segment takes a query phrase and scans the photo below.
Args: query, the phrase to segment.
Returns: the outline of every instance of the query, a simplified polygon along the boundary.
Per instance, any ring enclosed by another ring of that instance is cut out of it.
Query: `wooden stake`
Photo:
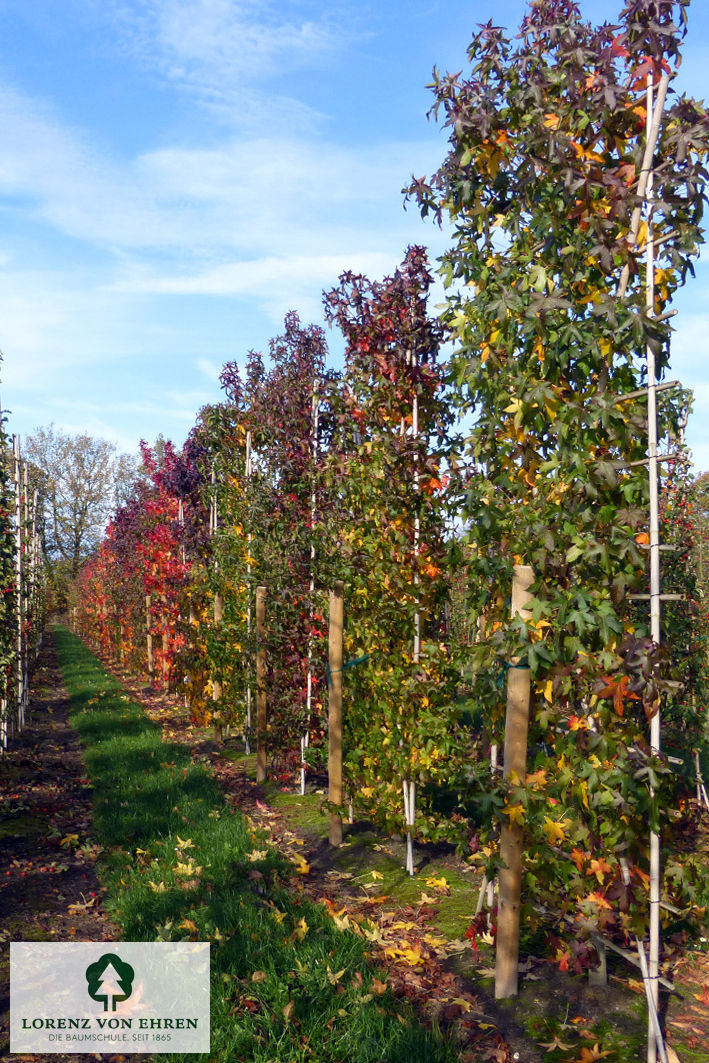
[[[257,694],[257,752],[256,777],[258,782],[264,782],[267,777],[267,766],[266,762],[267,752],[267,699],[266,678],[267,660],[265,638],[265,606],[266,588],[261,586],[256,588],[256,619],[257,641],[256,670]]]
[[[223,618],[223,598],[221,594],[217,592],[214,599],[214,619],[215,625],[220,624]],[[217,702],[221,699],[223,690],[221,679],[213,678],[212,690],[213,702]],[[223,729],[223,721],[220,714],[219,719],[215,719],[214,724],[214,738],[216,742],[222,743],[224,734]]]
[[[149,679],[152,680],[154,669],[153,644],[153,639],[151,631],[152,626],[151,595],[147,594],[145,599],[146,609],[146,638],[147,662]]]
[[[167,627],[167,615],[164,611],[161,616],[162,636],[162,680],[165,691],[167,691],[169,683],[169,663],[168,659],[169,641],[169,637]]]
[[[519,934],[522,870],[523,832],[520,823],[510,821],[501,828],[500,853],[505,866],[500,870],[498,878],[498,915],[496,949],[495,996],[499,1000],[518,994]],[[504,756],[504,774],[507,779],[514,775],[521,780],[525,780],[527,763],[527,744],[530,698],[530,672],[528,668],[518,666],[518,660],[513,660],[508,671]],[[511,615],[529,619],[531,615],[526,606],[532,596],[529,589],[535,579],[531,566],[515,565],[513,574]]]
[[[330,673],[329,692],[329,755],[328,759],[329,801],[336,806],[342,806],[342,683],[343,649],[344,589],[342,581],[336,581],[330,596],[329,635],[329,669]],[[343,838],[342,818],[338,813],[331,810],[329,820],[329,840],[331,845],[340,846]]]

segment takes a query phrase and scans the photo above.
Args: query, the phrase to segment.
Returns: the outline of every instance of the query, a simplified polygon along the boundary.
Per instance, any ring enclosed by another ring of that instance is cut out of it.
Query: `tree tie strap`
[[[344,663],[340,669],[331,670],[328,662],[326,665],[326,675],[328,688],[331,684],[331,677],[333,673],[341,672],[365,662],[370,659],[371,654],[366,654],[351,660]]]

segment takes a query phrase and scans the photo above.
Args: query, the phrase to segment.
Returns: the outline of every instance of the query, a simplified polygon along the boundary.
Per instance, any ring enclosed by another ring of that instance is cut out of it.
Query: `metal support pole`
[[[649,467],[650,535],[650,623],[652,640],[659,645],[661,639],[661,606],[658,459],[657,418],[657,379],[655,355],[652,345],[648,344],[646,350],[648,401],[648,445]],[[649,932],[650,940],[648,974],[648,999],[654,1007],[655,1015],[659,1014],[659,963],[661,926],[660,918],[661,844],[658,831],[650,831],[650,893]],[[654,181],[651,156],[646,189],[647,240],[646,253],[646,310],[649,317],[654,317],[655,288],[654,283],[655,257],[653,223],[654,209],[653,203]],[[646,120],[647,142],[651,140],[651,129],[660,127],[654,108],[653,76],[649,74],[647,83]],[[648,1027],[648,1063],[656,1063],[658,1044],[658,1031],[650,1008]],[[650,724],[650,744],[653,755],[659,755],[661,739],[660,726],[660,709],[658,704]],[[655,796],[651,787],[651,798]]]

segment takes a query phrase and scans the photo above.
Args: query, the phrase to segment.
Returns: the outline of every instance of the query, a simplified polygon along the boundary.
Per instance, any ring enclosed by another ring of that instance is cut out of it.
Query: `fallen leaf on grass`
[[[552,1042],[538,1042],[539,1046],[544,1048],[547,1053],[557,1049],[564,1051],[569,1051],[573,1046],[562,1042],[555,1034]]]
[[[175,874],[185,877],[190,876],[200,875],[204,867],[195,865],[190,859],[187,863],[178,861],[174,868]]]
[[[304,916],[302,917],[296,925],[288,940],[291,941],[295,940],[302,941],[308,933],[309,927]]]
[[[294,1011],[295,1005],[294,1001],[290,1001],[283,1007],[282,1012],[283,1018],[286,1023],[290,1021]]]
[[[148,881],[148,885],[151,890],[156,893],[163,893],[167,892],[167,887],[163,881],[158,882],[160,883],[155,883],[151,881]]]
[[[187,918],[183,918],[182,922],[178,925],[178,929],[183,929],[187,930],[190,934],[194,935],[199,936],[199,930],[196,924],[193,920]]]
[[[422,892],[419,900],[419,904],[424,905],[437,904],[439,899],[424,892]]]
[[[371,984],[371,991],[379,995],[385,993],[388,987],[387,983],[379,980],[377,978],[373,978]]]
[[[267,973],[261,970],[257,970],[252,973],[251,977],[251,981],[255,983],[259,983],[264,982],[267,978]]]
[[[264,860],[268,855],[266,850],[255,850],[246,854],[246,859],[250,862],[254,862]]]
[[[431,888],[447,894],[450,893],[450,889],[447,880],[444,876],[437,878],[434,876],[430,876],[426,881],[426,885]]]
[[[594,1061],[599,1060],[610,1055],[611,1054],[609,1050],[601,1051],[599,1043],[597,1041],[591,1049],[584,1047],[581,1048],[581,1054],[577,1063],[594,1063]]]

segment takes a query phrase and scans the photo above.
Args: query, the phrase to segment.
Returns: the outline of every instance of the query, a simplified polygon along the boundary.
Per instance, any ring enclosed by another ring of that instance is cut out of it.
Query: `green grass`
[[[460,871],[453,862],[431,854],[437,851],[433,846],[415,845],[415,858],[420,865],[414,877],[409,876],[404,867],[404,848],[367,823],[359,823],[352,827],[344,823],[344,845],[331,853],[332,869],[352,875],[349,892],[357,892],[358,887],[365,896],[364,886],[372,883],[371,871],[383,876],[376,879],[376,894],[390,896],[392,905],[418,905],[423,891],[436,897],[436,911],[430,920],[435,929],[451,940],[460,939],[474,914],[480,877]],[[324,796],[317,793],[300,794],[281,790],[277,785],[268,782],[265,787],[269,803],[284,814],[292,828],[317,836],[322,842],[328,838],[328,815],[323,806]],[[426,884],[428,878],[445,878],[450,891],[447,895]]]
[[[323,909],[299,893],[291,877],[291,866],[225,804],[215,782],[203,765],[192,761],[184,746],[163,741],[161,732],[102,669],[93,655],[66,629],[55,630],[62,673],[72,700],[72,721],[84,743],[87,768],[94,788],[94,836],[107,852],[101,871],[106,892],[105,904],[127,940],[210,940],[212,948],[212,1051],[202,1059],[278,1063],[453,1063],[454,1050],[421,1026],[389,993],[372,993],[373,968],[355,934],[337,931]],[[266,852],[262,858],[247,859],[252,852]]]

